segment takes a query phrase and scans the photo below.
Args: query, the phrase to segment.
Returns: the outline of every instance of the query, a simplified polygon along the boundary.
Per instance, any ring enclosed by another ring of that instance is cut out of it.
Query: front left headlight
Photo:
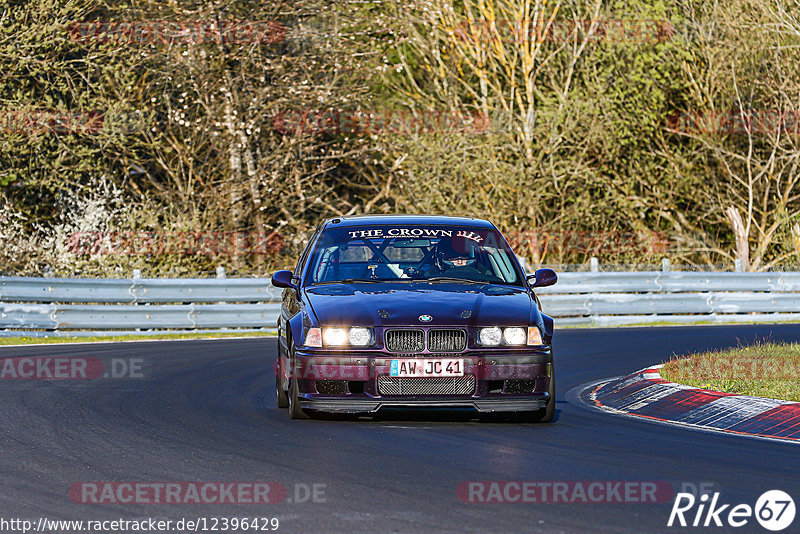
[[[372,333],[370,329],[361,327],[355,327],[350,329],[349,334],[349,341],[350,345],[355,346],[369,346],[372,342]]]
[[[372,329],[363,327],[354,327],[350,328],[338,327],[332,327],[323,329],[323,341],[325,346],[334,347],[352,346],[359,347],[368,346],[373,343]]]
[[[348,333],[346,329],[340,328],[327,328],[323,330],[323,341],[325,346],[343,346],[347,343],[348,337]]]

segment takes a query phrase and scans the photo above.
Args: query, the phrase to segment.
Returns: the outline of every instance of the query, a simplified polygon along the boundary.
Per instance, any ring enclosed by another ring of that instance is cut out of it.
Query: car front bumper
[[[419,358],[445,357],[464,359],[465,376],[470,378],[470,390],[454,394],[430,394],[422,390],[412,394],[382,394],[378,378],[389,376],[390,360],[409,356],[385,354],[344,354],[340,353],[326,354],[297,352],[293,374],[298,380],[300,406],[305,409],[327,412],[348,413],[374,413],[385,408],[425,409],[448,408],[470,409],[479,412],[518,412],[533,411],[545,408],[550,398],[550,381],[552,374],[552,352],[547,350],[519,353],[468,353],[441,355],[420,354]],[[407,380],[424,381],[429,378],[413,378]]]

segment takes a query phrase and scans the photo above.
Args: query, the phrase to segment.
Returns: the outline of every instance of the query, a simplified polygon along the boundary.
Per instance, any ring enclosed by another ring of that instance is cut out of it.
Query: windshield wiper
[[[493,283],[486,281],[478,281],[474,280],[452,277],[437,276],[439,277],[432,277],[432,278],[417,280],[420,282],[450,282],[457,283],[474,284],[483,285]]]
[[[317,282],[312,285],[320,285],[341,284],[364,283],[380,283],[385,282],[388,280],[374,279],[361,279],[345,278],[347,279],[329,281]]]

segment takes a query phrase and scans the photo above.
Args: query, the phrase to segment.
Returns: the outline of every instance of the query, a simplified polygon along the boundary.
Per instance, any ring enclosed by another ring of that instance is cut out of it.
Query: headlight
[[[495,346],[500,344],[502,339],[502,332],[500,328],[496,327],[491,327],[487,328],[483,328],[479,330],[479,341],[481,345],[491,346]]]
[[[348,339],[348,333],[346,329],[340,328],[326,328],[323,332],[323,341],[326,346],[342,346],[346,344]]]
[[[502,345],[509,346],[542,345],[542,337],[539,328],[535,326],[526,327],[509,327],[505,328],[493,327],[480,328],[478,331],[478,343],[483,346],[498,346]]]
[[[527,345],[542,345],[543,343],[541,333],[538,327],[534,326],[530,326],[528,329],[528,334]]]
[[[330,327],[322,330],[322,337],[321,339],[326,347],[340,347],[347,346],[362,347],[371,345],[373,342],[372,328],[358,327],[349,328],[341,327]],[[311,335],[311,331],[320,329],[310,329],[309,336]],[[322,346],[322,344],[318,345],[309,345],[305,344],[309,346]]]
[[[322,336],[321,329],[315,327],[309,329],[306,335],[304,345],[310,347],[322,347]]]
[[[355,346],[366,346],[371,344],[372,335],[370,329],[361,327],[357,327],[355,328],[351,328],[349,332],[349,341],[350,345]]]
[[[520,327],[509,327],[504,330],[503,337],[506,344],[511,345],[525,345],[527,337],[525,329]]]

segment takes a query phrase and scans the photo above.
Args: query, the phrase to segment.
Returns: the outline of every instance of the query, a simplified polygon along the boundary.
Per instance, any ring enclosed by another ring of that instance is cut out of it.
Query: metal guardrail
[[[141,279],[71,279],[0,277],[0,329],[57,332],[88,330],[97,331],[155,330],[274,329],[280,309],[280,290],[273,287],[268,279]],[[800,272],[779,272],[771,273],[650,271],[646,272],[560,272],[558,285],[537,290],[545,312],[556,318],[559,325],[615,325],[660,322],[668,323],[800,321]]]
[[[171,329],[186,330],[232,328],[263,328],[274,329],[280,310],[280,303],[225,305],[160,305],[156,306],[140,305],[60,305],[53,304],[24,305],[2,303],[0,307],[0,328],[10,329],[77,330]]]
[[[557,318],[560,325],[589,325],[604,326],[660,322],[671,323],[771,322],[800,321],[800,272],[768,272],[764,273],[651,271],[647,272],[587,272],[559,274],[559,282],[554,286],[537,290],[545,312]]]
[[[60,331],[77,330],[157,330],[260,329],[274,330],[280,311],[280,289],[273,287],[269,279],[143,279],[138,277],[127,279],[73,279],[0,277],[0,329]]]
[[[269,279],[243,279],[227,278],[205,279],[144,279],[140,278],[120,279],[65,279],[43,278],[0,277],[0,302],[9,302],[113,303],[124,304],[157,303],[244,302],[279,301],[281,290],[272,286]]]

